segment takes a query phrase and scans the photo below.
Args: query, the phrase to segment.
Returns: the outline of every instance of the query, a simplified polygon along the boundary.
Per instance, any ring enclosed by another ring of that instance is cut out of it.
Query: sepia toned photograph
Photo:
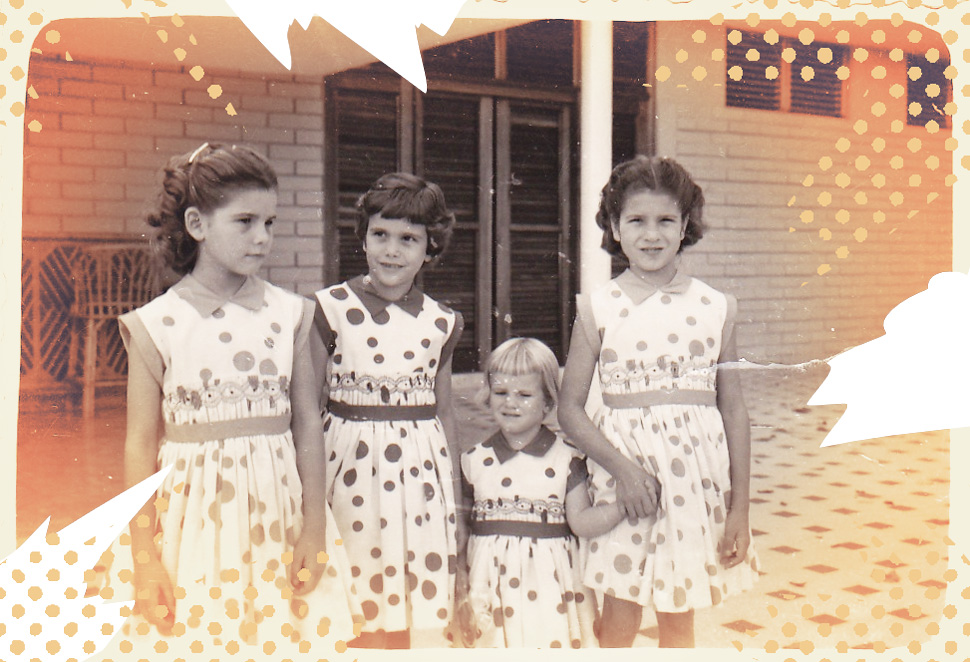
[[[110,657],[254,656],[270,642],[304,653],[419,648],[731,648],[756,653],[870,652],[904,658],[939,633],[946,603],[950,505],[950,444],[945,429],[821,447],[846,407],[808,405],[837,355],[883,335],[885,315],[953,266],[954,67],[942,27],[893,18],[724,18],[657,21],[457,18],[445,36],[417,29],[428,89],[421,90],[321,18],[289,29],[293,60],[289,70],[236,17],[139,15],[128,18],[64,19],[43,26],[30,56],[25,107],[16,535],[18,546],[46,521],[56,532],[165,466],[172,467],[154,498],[86,576],[88,596],[136,601],[136,613],[104,654]],[[895,357],[901,367],[929,357]]]

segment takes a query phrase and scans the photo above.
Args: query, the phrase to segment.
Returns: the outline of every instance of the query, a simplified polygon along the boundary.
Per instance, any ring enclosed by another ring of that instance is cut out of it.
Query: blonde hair
[[[546,405],[550,408],[555,407],[558,401],[559,375],[559,363],[551,349],[537,338],[512,338],[499,345],[490,355],[484,364],[484,386],[478,397],[483,403],[487,402],[490,394],[492,375],[499,374],[518,376],[536,374],[540,376]]]

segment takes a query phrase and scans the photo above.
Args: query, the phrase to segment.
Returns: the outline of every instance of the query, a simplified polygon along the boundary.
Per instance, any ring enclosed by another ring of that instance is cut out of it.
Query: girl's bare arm
[[[596,428],[586,413],[585,406],[596,365],[597,358],[578,321],[574,325],[570,346],[564,370],[559,400],[559,423],[568,439],[593,460],[608,471],[617,480],[617,498],[625,516],[633,518],[643,518],[656,511],[659,486],[655,479],[635,463],[623,456]]]
[[[723,419],[730,461],[731,489],[726,520],[724,538],[721,542],[721,561],[727,568],[744,561],[750,541],[748,516],[750,481],[750,422],[746,406],[743,399],[739,369],[735,367],[719,367],[717,374],[717,405]],[[736,341],[733,332],[722,350],[719,362],[723,364],[737,361]]]
[[[621,507],[616,503],[593,506],[585,483],[579,483],[567,493],[565,502],[567,522],[575,535],[582,538],[592,538],[603,534],[613,529],[624,517]]]

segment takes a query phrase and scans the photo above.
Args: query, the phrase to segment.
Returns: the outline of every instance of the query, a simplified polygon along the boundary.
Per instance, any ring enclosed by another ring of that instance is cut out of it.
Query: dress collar
[[[231,296],[227,297],[217,294],[204,285],[191,274],[187,274],[171,288],[176,294],[195,308],[202,317],[207,317],[230,301],[253,311],[258,310],[264,305],[265,281],[255,276],[248,276],[239,289]]]
[[[424,294],[414,285],[399,299],[395,301],[390,301],[382,297],[376,290],[368,278],[364,276],[358,276],[347,282],[349,287],[358,297],[373,317],[386,309],[389,305],[394,304],[409,314],[416,318],[423,308]]]
[[[666,293],[684,293],[688,288],[692,280],[690,276],[678,269],[671,281],[658,287],[646,282],[635,274],[629,268],[614,279],[620,288],[637,306],[658,291]]]
[[[491,436],[484,445],[492,447],[495,454],[500,463],[504,463],[519,452],[538,457],[543,457],[548,451],[556,440],[556,435],[549,428],[542,426],[535,438],[524,447],[518,451],[512,448],[504,436],[500,431]]]

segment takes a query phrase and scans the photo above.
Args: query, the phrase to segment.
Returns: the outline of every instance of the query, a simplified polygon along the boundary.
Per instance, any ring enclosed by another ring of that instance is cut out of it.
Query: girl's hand
[[[614,476],[616,483],[617,503],[625,517],[632,521],[648,517],[657,512],[661,487],[658,481],[639,466],[631,462],[627,461],[623,470]]]
[[[473,646],[477,638],[482,634],[478,629],[475,622],[474,613],[469,599],[470,585],[467,568],[464,563],[464,559],[460,559],[456,582],[455,609],[456,619],[463,646],[469,648]]]
[[[739,509],[729,510],[726,518],[724,535],[718,546],[721,564],[726,568],[732,568],[745,560],[750,542],[749,526],[747,513]]]
[[[295,595],[302,595],[308,593],[314,589],[318,583],[326,566],[325,541],[324,531],[308,528],[302,533],[293,549],[293,560],[289,567],[289,581]]]
[[[136,556],[135,571],[133,577],[136,598],[134,611],[141,614],[150,623],[156,626],[159,632],[164,635],[170,635],[174,626],[175,615],[174,611],[175,603],[173,587],[168,573],[156,555],[149,552],[140,552],[140,554],[148,554],[147,562],[139,563]]]

